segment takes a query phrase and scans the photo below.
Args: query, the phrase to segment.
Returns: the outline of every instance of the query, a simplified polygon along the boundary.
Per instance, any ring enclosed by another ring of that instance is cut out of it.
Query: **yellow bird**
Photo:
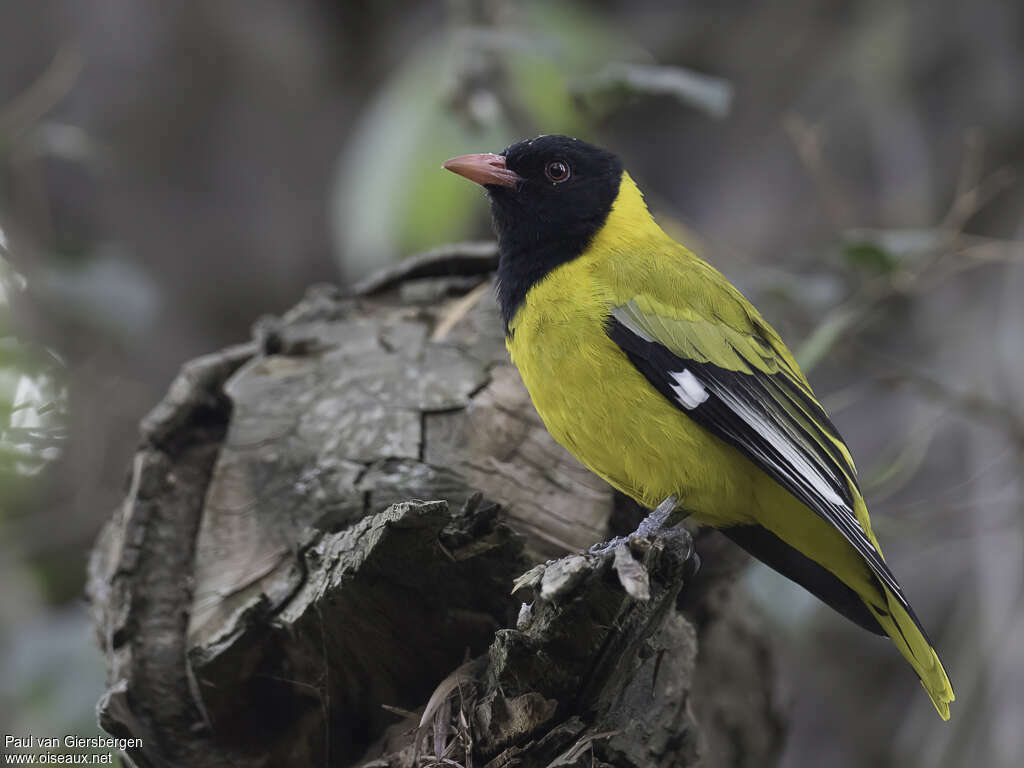
[[[884,558],[871,526],[849,451],[784,342],[747,299],[715,269],[664,233],[649,213],[641,192],[614,154],[572,138],[551,135],[517,143],[498,154],[467,155],[447,161],[444,167],[486,187],[500,252],[497,289],[510,354],[548,431],[586,466],[616,488],[650,509],[674,496],[697,524],[713,525],[751,553],[865,629],[890,638],[915,671],[942,718],[947,719],[954,692],[934,648]]]

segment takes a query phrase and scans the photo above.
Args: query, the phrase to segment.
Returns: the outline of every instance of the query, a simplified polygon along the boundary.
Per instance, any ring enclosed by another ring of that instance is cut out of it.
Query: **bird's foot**
[[[618,536],[607,541],[595,543],[588,550],[588,554],[600,556],[612,552],[621,544],[628,544],[629,536]]]
[[[676,508],[678,501],[677,495],[670,495],[642,520],[635,531],[629,535],[616,537],[606,542],[601,542],[594,545],[588,550],[590,554],[599,555],[612,552],[621,544],[628,544],[635,539],[649,539],[655,536],[672,539],[684,537],[689,539],[690,533],[681,527],[665,528],[665,523]]]
[[[622,586],[632,598],[643,601],[650,598],[650,577],[648,572],[651,562],[659,562],[666,550],[672,551],[671,557],[682,564],[684,580],[689,580],[698,571],[700,561],[695,552],[693,538],[690,532],[682,526],[666,527],[666,523],[676,508],[678,500],[674,494],[667,498],[643,520],[633,533],[596,544],[589,549],[588,554],[602,559],[609,558]]]

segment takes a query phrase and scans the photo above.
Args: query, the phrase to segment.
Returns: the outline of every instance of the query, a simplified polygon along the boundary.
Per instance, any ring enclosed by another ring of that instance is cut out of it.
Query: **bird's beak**
[[[453,158],[445,162],[442,167],[481,185],[485,186],[494,185],[508,187],[514,187],[522,178],[513,171],[507,168],[504,156],[493,154],[470,154]]]

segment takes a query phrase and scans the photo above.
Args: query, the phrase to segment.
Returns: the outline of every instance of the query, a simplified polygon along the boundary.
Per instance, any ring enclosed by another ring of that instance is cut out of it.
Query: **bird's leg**
[[[678,503],[678,497],[674,494],[665,498],[639,525],[633,535],[643,537],[648,537],[659,532],[664,526],[668,518],[675,509]]]
[[[614,550],[619,544],[628,542],[631,538],[649,538],[662,532],[666,522],[675,509],[678,503],[678,497],[673,494],[664,499],[659,505],[644,518],[633,533],[623,537],[616,537],[609,541],[593,545],[588,552],[595,554],[600,554]],[[669,530],[663,533],[668,534]]]

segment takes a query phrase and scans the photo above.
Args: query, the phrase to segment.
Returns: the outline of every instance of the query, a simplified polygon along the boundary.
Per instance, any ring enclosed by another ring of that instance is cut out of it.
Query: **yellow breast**
[[[748,465],[734,449],[704,430],[664,398],[631,363],[605,332],[605,318],[626,284],[645,271],[657,238],[668,239],[651,220],[654,231],[630,231],[624,220],[631,197],[620,195],[607,223],[583,255],[557,268],[532,287],[509,327],[512,334],[506,344],[538,412],[551,434],[588,468],[645,506],[653,507],[670,494],[678,494],[684,507],[697,515],[699,522],[719,524],[745,521],[750,514]],[[741,469],[722,472],[725,466]],[[622,183],[633,185],[626,175]]]

